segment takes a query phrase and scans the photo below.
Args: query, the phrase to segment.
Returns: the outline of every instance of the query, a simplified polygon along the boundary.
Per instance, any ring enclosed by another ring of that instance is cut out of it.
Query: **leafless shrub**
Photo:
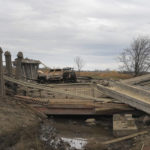
[[[85,64],[85,63],[83,59],[81,57],[77,56],[78,57],[75,57],[74,61],[77,67],[79,74],[81,70],[84,66]]]
[[[137,37],[139,38],[134,39],[130,46],[130,48],[124,49],[124,50],[121,54],[119,58],[119,59],[122,64],[121,69],[126,71],[134,73],[135,76],[137,76],[145,72],[149,71],[150,67],[150,39],[148,37],[142,36]]]

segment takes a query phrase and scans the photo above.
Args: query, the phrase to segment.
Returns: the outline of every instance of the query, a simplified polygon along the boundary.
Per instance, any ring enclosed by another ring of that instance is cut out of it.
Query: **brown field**
[[[80,76],[87,76],[98,79],[128,79],[132,77],[134,76],[130,74],[121,73],[116,71],[102,72],[98,72],[92,71],[94,72],[90,71],[92,72],[83,72],[85,71],[81,72],[80,71]],[[77,73],[78,74],[79,76],[79,73]]]
[[[125,73],[121,73],[116,71],[109,71],[105,72],[107,71],[102,72],[94,71],[82,71],[79,73],[80,72],[76,72],[77,76],[86,76],[91,77],[97,79],[117,79],[115,80],[122,79],[128,79],[133,77],[133,75]],[[49,71],[49,69],[39,69],[46,73],[50,72]]]

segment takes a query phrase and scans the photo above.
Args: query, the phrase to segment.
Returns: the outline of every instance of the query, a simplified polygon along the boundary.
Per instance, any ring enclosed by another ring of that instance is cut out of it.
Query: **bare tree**
[[[139,38],[134,39],[130,46],[130,48],[124,49],[124,50],[121,54],[119,58],[120,61],[123,65],[120,67],[124,70],[129,72],[133,72],[135,76],[137,76],[143,73],[148,71],[150,68],[150,40],[149,38],[144,36],[137,37]]]
[[[81,57],[77,56],[78,57],[75,57],[74,61],[77,67],[79,74],[81,70],[84,66],[85,64],[85,63],[83,59]]]

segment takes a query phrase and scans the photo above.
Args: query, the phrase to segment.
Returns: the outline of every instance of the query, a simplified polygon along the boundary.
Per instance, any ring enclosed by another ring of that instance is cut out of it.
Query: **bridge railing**
[[[71,90],[71,87],[70,90],[66,90],[57,88],[53,88],[45,85],[31,82],[27,82],[22,80],[20,80],[6,76],[4,76],[4,79],[7,81],[18,84],[19,85],[30,88],[42,90],[46,91],[60,94],[67,95],[75,97],[84,99],[89,100],[97,101],[101,101],[100,98],[94,97],[94,94],[92,94],[92,91],[94,91],[89,88],[82,89],[82,92],[81,89],[77,89],[75,92],[75,90]],[[91,91],[91,95],[90,93]]]

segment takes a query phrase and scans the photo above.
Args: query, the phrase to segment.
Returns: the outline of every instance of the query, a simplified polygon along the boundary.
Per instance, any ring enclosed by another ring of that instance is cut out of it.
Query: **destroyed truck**
[[[75,70],[74,72],[73,68],[67,67],[68,68],[59,69],[61,68],[53,69],[49,69],[49,71],[48,72],[38,71],[38,77],[37,81],[40,83],[41,83],[45,84],[43,83],[59,82],[76,82],[76,79],[77,81]]]

